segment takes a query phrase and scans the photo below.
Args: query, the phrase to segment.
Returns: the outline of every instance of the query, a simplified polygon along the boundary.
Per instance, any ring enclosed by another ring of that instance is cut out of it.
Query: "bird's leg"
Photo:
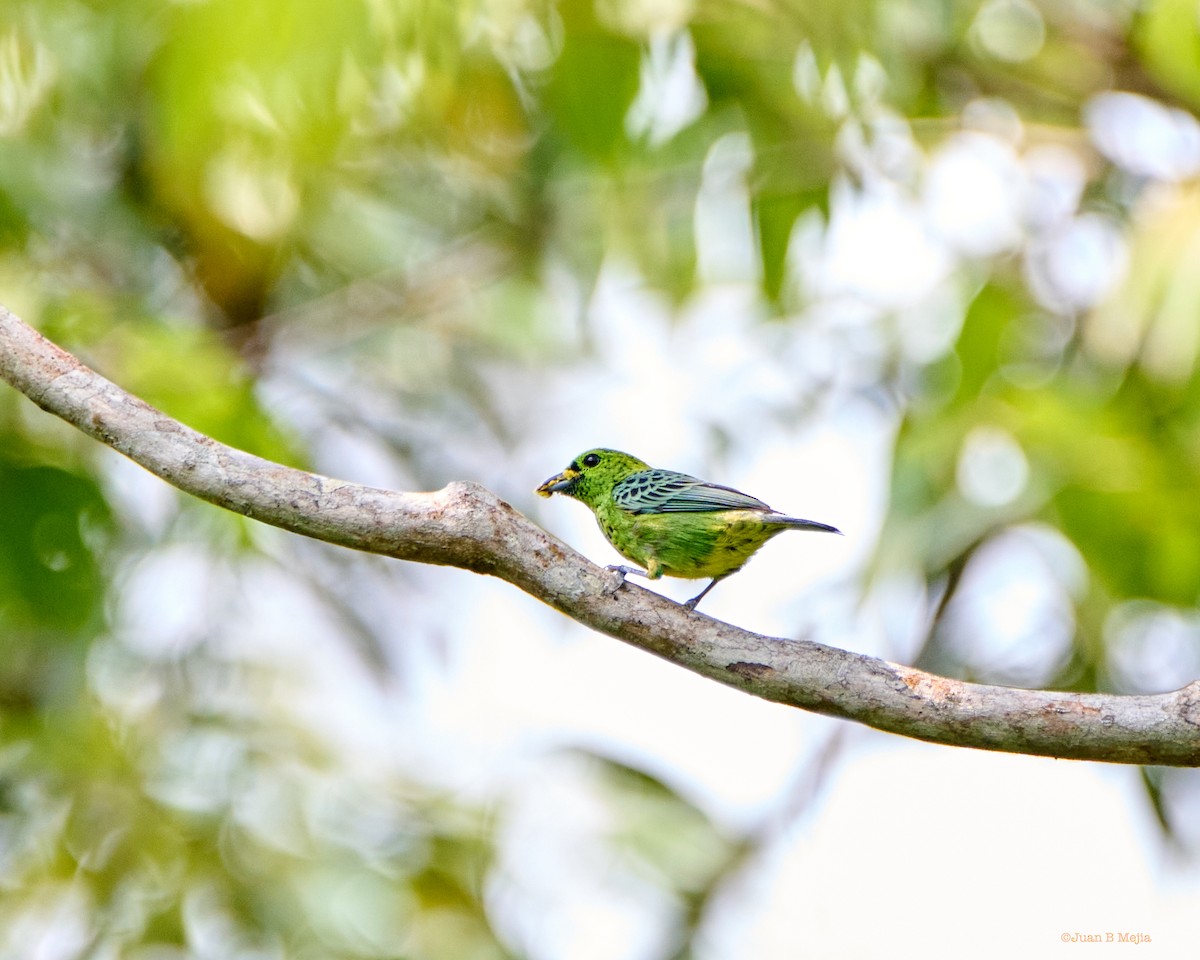
[[[619,573],[622,581],[628,575],[635,575],[643,577],[650,577],[649,572],[640,568],[624,565],[619,565],[613,564],[606,567],[607,570]]]
[[[717,577],[712,580],[699,594],[684,603],[683,606],[689,610],[694,610],[700,600],[720,582],[725,577]]]

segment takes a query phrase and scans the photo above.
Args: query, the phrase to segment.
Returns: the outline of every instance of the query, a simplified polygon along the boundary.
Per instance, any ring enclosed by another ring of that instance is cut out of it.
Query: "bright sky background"
[[[404,666],[403,696],[379,688],[301,587],[266,565],[240,574],[245,613],[225,642],[241,656],[286,663],[293,682],[278,689],[279,702],[337,745],[360,786],[395,769],[483,804],[503,798],[513,812],[503,825],[506,881],[496,890],[495,919],[540,960],[638,960],[655,955],[656,900],[644,881],[620,873],[603,853],[606,814],[559,748],[582,744],[634,762],[670,783],[733,831],[768,823],[773,840],[711,919],[700,960],[921,956],[1082,957],[1123,950],[1160,958],[1200,956],[1200,866],[1177,861],[1162,845],[1133,768],[1027,758],[924,745],[758,701],[588,631],[501,582],[441,568],[411,568],[411,590],[383,601]],[[978,125],[935,153],[918,189],[903,190],[876,167],[902,165],[913,145],[895,137],[859,154],[865,186],[835,190],[830,226],[803,220],[794,235],[794,274],[819,296],[817,308],[787,324],[760,324],[744,188],[745,142],[734,136],[714,146],[696,214],[705,288],[677,315],[619,262],[608,263],[587,313],[598,354],[590,366],[546,374],[523,442],[504,462],[481,462],[479,479],[600,564],[617,561],[586,508],[562,497],[540,502],[531,490],[582,450],[602,444],[745,490],[782,510],[839,526],[846,536],[781,536],[703,602],[704,613],[762,633],[811,639],[900,661],[910,656],[923,597],[903,581],[865,607],[856,589],[884,519],[895,410],[862,399],[851,387],[869,379],[879,313],[896,312],[903,348],[915,357],[936,355],[955,335],[960,297],[951,272],[962,259],[1013,249],[1027,230],[1045,235],[1045,261],[1081,304],[1100,295],[1097,273],[1113,282],[1122,261],[1108,234],[1071,218],[1084,175],[1061,150],[1022,155],[1001,111],[983,103]],[[997,547],[993,602],[981,630],[998,660],[1035,673],[1062,652],[1067,630],[1046,628],[1081,567],[1068,545],[1050,545],[1053,564],[1027,562],[1034,529]],[[166,652],[187,646],[205,572],[186,550],[160,556],[131,575],[122,631]],[[958,478],[967,495],[1004,502],[1021,487],[1023,455],[1002,436],[973,437]],[[340,477],[396,485],[373,451],[347,444],[337,449]],[[152,518],[158,481],[113,461],[114,486]],[[797,802],[795,785],[839,730],[843,738],[814,798]],[[809,391],[814,415],[787,428],[768,414]],[[1148,934],[1149,944],[1062,943],[1072,933]],[[710,424],[732,439],[728,458],[706,462]],[[667,580],[651,587],[681,601],[699,584]],[[439,650],[407,640],[426,633],[447,638]],[[269,831],[269,805],[243,815]],[[99,659],[92,680],[104,696],[106,672]],[[128,712],[130,691],[112,690]]]
[[[678,316],[613,263],[588,310],[601,355],[596,365],[548,384],[535,439],[519,452],[503,489],[547,527],[602,564],[616,560],[585,508],[564,499],[536,504],[527,491],[590,445],[608,445],[745,490],[788,512],[838,525],[846,537],[781,537],[704,601],[704,612],[756,631],[783,636],[804,632],[823,642],[904,661],[919,600],[902,592],[887,609],[862,609],[853,585],[874,547],[885,509],[894,413],[848,397],[862,349],[851,349],[859,323],[875,309],[909,310],[905,340],[914,352],[937,350],[957,330],[944,301],[949,270],[959,257],[995,253],[1018,243],[1035,192],[1040,217],[1068,221],[1083,173],[1053,151],[1019,160],[1017,143],[990,133],[966,133],[933,157],[923,190],[906,195],[885,180],[835,194],[831,225],[824,234],[798,231],[796,268],[824,296],[825,308],[784,327],[758,324],[750,269],[749,230],[739,178],[739,143],[717,144],[710,159],[713,185],[699,200],[700,263],[711,264],[712,284]],[[778,824],[776,838],[706,938],[707,959],[908,956],[1065,956],[1097,947],[1059,941],[1062,933],[1144,933],[1153,939],[1137,949],[1161,957],[1196,956],[1200,946],[1200,871],[1164,852],[1133,768],[1014,757],[927,746],[852,727],[813,804]],[[841,724],[754,700],[596,636],[494,583],[439,576],[438,588],[473,597],[443,629],[462,642],[453,679],[425,701],[430,728],[480,755],[463,789],[490,789],[491,777],[520,794],[511,840],[521,852],[540,851],[524,881],[544,920],[532,937],[546,958],[646,957],[644,896],[618,887],[590,857],[576,857],[596,828],[595,815],[564,781],[536,759],[549,743],[584,741],[635,758],[735,829],[782,816],[797,777]],[[1059,593],[1053,578],[1013,547],[1007,575],[997,580],[987,625],[1003,658],[1007,634],[1025,635]],[[1023,483],[1021,452],[1007,458],[1002,436],[999,455],[984,437],[978,496],[1012,497]],[[816,381],[812,421],[787,431],[763,414]],[[1089,276],[1112,254],[1102,245],[1058,256],[1058,271]],[[735,440],[727,463],[706,464],[704,425],[716,422]],[[1060,655],[1068,634],[1047,629],[1033,660]],[[696,583],[667,581],[653,587],[679,600],[694,594]],[[1080,566],[1068,547],[1054,569],[1068,581]]]
[[[587,630],[503,582],[451,569],[329,553],[327,546],[247,523],[261,554],[213,551],[203,508],[181,511],[170,487],[106,449],[104,482],[120,516],[167,545],[123,560],[115,569],[110,634],[88,648],[88,681],[118,730],[134,730],[172,691],[164,678],[197,653],[196,685],[223,719],[276,722],[327,747],[330,769],[269,747],[245,762],[250,738],[202,721],[154,737],[137,760],[152,798],[177,810],[222,813],[268,848],[295,853],[299,835],[333,841],[371,863],[421,787],[494,815],[502,854],[487,891],[493,924],[534,960],[658,960],[662,927],[676,905],[612,850],[617,821],[573,747],[620,759],[666,782],[732,835],[761,832],[766,844],[710,912],[695,960],[867,960],[898,957],[1200,957],[1200,866],[1165,846],[1134,767],[1058,761],[931,746],[758,700]],[[888,573],[862,593],[888,507],[890,458],[903,401],[877,388],[898,357],[915,366],[940,358],[955,343],[964,308],[995,261],[1016,266],[1062,339],[1132,271],[1130,226],[1081,205],[1095,151],[1138,193],[1141,214],[1193,191],[1200,168],[1200,125],[1191,115],[1125,92],[1093,98],[1084,131],[1031,130],[1005,102],[980,98],[951,121],[900,117],[888,108],[884,68],[864,54],[852,78],[800,47],[793,91],[841,125],[828,222],[814,211],[795,223],[787,258],[797,315],[771,319],[763,301],[746,178],[755,165],[750,136],[730,132],[708,150],[694,212],[698,290],[678,307],[611,251],[592,292],[549,252],[541,291],[512,297],[538,332],[536,364],[473,355],[471,371],[518,439],[502,450],[498,431],[447,428],[445,410],[406,409],[397,356],[420,368],[428,358],[415,345],[455,352],[436,312],[348,336],[341,316],[324,329],[305,314],[334,314],[376,280],[280,319],[258,390],[282,423],[291,417],[321,472],[376,486],[411,488],[403,462],[369,427],[403,422],[424,463],[449,465],[444,478],[480,481],[601,565],[618,561],[586,508],[566,498],[538,499],[532,490],[586,448],[604,445],[747,491],[786,512],[839,526],[845,536],[781,535],[703,601],[700,612],[764,634],[808,639],[905,663],[915,656],[930,601],[914,574]],[[1031,523],[993,539],[967,569],[948,653],[1015,684],[1036,684],[1067,656],[1087,566],[1058,532]],[[646,7],[660,21],[625,128],[643,143],[664,143],[708,109],[688,30],[689,0],[664,0]],[[204,196],[217,220],[259,241],[282,238],[303,211],[291,173],[230,150],[208,167]],[[1200,673],[1200,617],[1127,604],[1130,643],[1111,645],[1114,674],[1158,690],[1178,687]],[[85,953],[94,920],[86,882],[63,883],[0,934],[0,960],[57,960]],[[365,954],[395,953],[405,917],[362,870],[309,887],[314,915],[362,939]],[[958,457],[957,489],[969,502],[1000,507],[1021,495],[1030,466],[1014,437],[995,427],[970,432]],[[966,42],[1001,62],[1027,61],[1046,40],[1044,14],[1028,0],[981,0]],[[50,59],[29,58],[13,32],[7,59],[34,72],[1,78],[3,136],[14,134],[55,86]],[[395,278],[420,271],[419,250],[452,256],[392,210],[362,243]],[[1142,359],[1151,374],[1191,376],[1200,327],[1185,310],[1181,325],[1149,331]],[[225,959],[231,939],[220,912],[189,887],[180,917],[194,955]],[[1118,359],[1133,357],[1144,334],[1116,309],[1088,327],[1087,348]],[[353,626],[317,588],[383,627],[389,668],[372,667],[354,646]],[[447,284],[446,300],[487,297],[486,280],[464,272]],[[683,601],[703,584],[663,579],[648,588]],[[554,38],[534,33],[525,54],[552,60]],[[60,833],[67,806],[42,811],[47,835]],[[592,189],[584,174],[553,189]],[[1184,251],[1200,264],[1200,239]]]

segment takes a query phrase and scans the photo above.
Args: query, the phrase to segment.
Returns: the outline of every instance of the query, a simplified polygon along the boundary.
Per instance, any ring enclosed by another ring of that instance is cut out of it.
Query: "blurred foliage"
[[[868,318],[870,342],[841,340],[820,380],[887,409],[897,426],[889,513],[865,592],[898,575],[915,577],[923,611],[913,659],[938,671],[994,681],[1129,691],[1180,686],[1200,667],[1200,380],[1200,204],[1195,187],[1200,71],[1196,5],[1177,0],[1148,3],[662,0],[382,0],[372,2],[0,0],[0,300],[131,390],[204,432],[268,458],[337,471],[339,449],[369,434],[396,484],[439,484],[519,445],[524,415],[510,385],[583,358],[600,338],[583,309],[605,268],[617,263],[677,308],[738,272],[706,255],[700,215],[714,196],[744,208],[761,312],[802,335],[829,309]],[[235,611],[242,565],[266,560],[312,587],[373,670],[390,662],[367,595],[401,590],[367,561],[279,553],[269,534],[141,487],[102,453],[4,391],[0,408],[0,957],[44,956],[503,957],[523,952],[496,905],[496,813],[422,782],[413,772],[349,770],[339,752],[275,699],[281,679],[252,658],[223,652],[216,624],[170,621],[181,597],[164,592],[162,614],[180,637],[141,639],[128,628],[129,584],[146,566],[200,555],[228,581],[216,604]],[[1021,184],[1009,236],[942,238],[959,302],[940,342],[911,319],[926,308],[839,288],[801,262],[804,237],[837,224],[839,199],[886,187],[919,207],[938,163],[956,148],[996,160]],[[626,866],[673,903],[664,955],[686,956],[720,885],[746,859],[748,839],[724,836],[698,807],[646,774],[602,759],[594,786],[621,824],[608,838]],[[1044,618],[1015,636],[1003,624],[1005,564],[1044,569]],[[1195,846],[1184,774],[1147,772],[1146,791],[1168,835]],[[1111,128],[1096,117],[1113,103],[1140,112]],[[563,333],[563,302],[577,304],[580,328]],[[1137,140],[1153,119],[1168,140]],[[1038,193],[1047,168],[1063,189]],[[1079,255],[1086,279],[1061,266]]]

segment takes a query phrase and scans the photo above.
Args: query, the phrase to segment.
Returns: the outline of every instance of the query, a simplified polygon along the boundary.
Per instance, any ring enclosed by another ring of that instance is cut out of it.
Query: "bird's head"
[[[648,464],[633,456],[619,451],[603,448],[596,448],[580,454],[560,473],[548,479],[534,491],[544,497],[559,493],[575,498],[594,508],[611,494],[612,489],[619,481],[632,474],[648,468]]]

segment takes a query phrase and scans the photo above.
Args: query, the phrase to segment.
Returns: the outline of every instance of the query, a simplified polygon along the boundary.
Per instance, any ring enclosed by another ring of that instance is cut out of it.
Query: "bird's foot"
[[[625,565],[607,565],[606,570],[614,574],[609,587],[604,591],[608,595],[614,595],[625,581],[626,577],[631,574],[635,575],[646,576],[647,572],[639,568]]]
[[[710,582],[699,594],[682,604],[688,611],[693,611],[699,602],[723,577],[717,577]]]

